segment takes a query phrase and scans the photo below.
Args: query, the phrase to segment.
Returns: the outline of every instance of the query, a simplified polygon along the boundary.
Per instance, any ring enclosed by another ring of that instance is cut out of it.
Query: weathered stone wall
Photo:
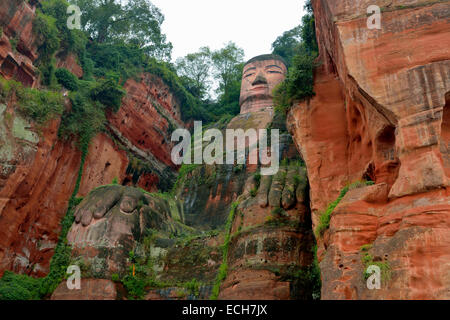
[[[357,180],[373,180],[377,185],[350,191],[333,213],[330,228],[320,240],[319,254],[323,279],[322,298],[327,299],[426,299],[449,298],[450,279],[447,271],[450,262],[449,237],[450,198],[449,194],[447,113],[450,84],[449,26],[450,6],[447,1],[337,1],[315,0],[313,4],[322,66],[316,71],[315,84],[316,97],[293,107],[288,120],[295,141],[305,160],[311,185],[311,195],[314,226],[326,206],[336,199],[344,186]],[[368,253],[375,261],[390,267],[389,280],[384,281],[382,290],[369,291],[365,284],[361,245],[373,245]],[[382,7],[382,30],[370,30],[366,27],[367,19],[365,11],[372,3]]]

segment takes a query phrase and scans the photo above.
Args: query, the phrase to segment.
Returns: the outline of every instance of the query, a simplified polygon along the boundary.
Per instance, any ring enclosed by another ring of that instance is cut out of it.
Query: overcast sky
[[[255,56],[271,52],[271,45],[276,38],[284,32],[300,24],[304,12],[303,7],[305,0],[150,0],[154,4],[160,8],[165,17],[165,21],[163,25],[163,31],[174,46],[172,55],[173,61],[190,53],[197,52],[200,47],[208,46],[212,49],[222,48],[227,41],[232,41],[245,50],[247,60]]]

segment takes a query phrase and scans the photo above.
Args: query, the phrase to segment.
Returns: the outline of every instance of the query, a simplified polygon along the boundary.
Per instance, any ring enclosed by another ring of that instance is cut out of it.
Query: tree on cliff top
[[[191,94],[202,102],[204,109],[212,114],[211,121],[218,120],[223,116],[229,115],[234,116],[240,112],[239,102],[241,82],[244,60],[244,50],[232,42],[230,42],[223,48],[212,52],[208,47],[201,48],[199,52],[186,55],[184,58],[178,59],[176,64],[177,72],[181,77],[183,84]],[[217,97],[214,101],[210,101],[208,94],[211,90],[212,75],[218,84],[216,89]]]
[[[284,58],[287,62],[290,67],[292,59],[295,55],[302,40],[301,35],[301,27],[300,25],[296,27],[283,33],[283,35],[279,36],[272,45],[273,54],[279,55]]]
[[[82,12],[82,21],[84,28],[97,43],[106,43],[121,42],[131,43],[145,49],[149,55],[161,60],[169,61],[171,57],[172,45],[161,31],[161,26],[164,20],[164,16],[159,9],[147,0],[128,0],[125,5],[116,0],[75,0],[74,3],[78,5]]]
[[[277,111],[287,112],[294,101],[302,100],[314,95],[313,85],[314,79],[313,72],[316,65],[315,60],[318,53],[318,47],[316,38],[314,12],[313,14],[311,2],[307,0],[305,7],[307,14],[303,16],[302,22],[298,27],[286,32],[274,42],[273,46],[274,52],[279,54],[289,61],[290,67],[286,78],[274,91],[274,101]]]
[[[177,59],[176,64],[176,68],[179,76],[181,76],[185,86],[195,97],[202,99],[207,95],[211,85],[211,81],[210,79],[212,64],[211,58],[212,54],[210,49],[207,47],[202,47],[199,52],[189,54],[182,58]]]
[[[306,52],[311,55],[313,55],[318,51],[315,30],[315,23],[311,1],[307,1],[304,7],[307,13],[307,14],[303,16],[301,24],[294,28],[285,32],[272,43],[273,54],[276,54],[284,58],[288,63],[289,67],[292,65],[294,57],[299,54]]]
[[[219,93],[227,94],[231,88],[233,83],[237,78],[240,82],[242,75],[242,71],[237,67],[244,62],[244,50],[240,48],[233,42],[229,42],[224,48],[214,52],[212,56],[212,59],[215,70],[215,74],[218,79],[219,77]]]

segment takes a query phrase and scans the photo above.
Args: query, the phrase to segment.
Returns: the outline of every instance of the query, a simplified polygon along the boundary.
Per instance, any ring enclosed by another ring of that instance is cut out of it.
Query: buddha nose
[[[263,74],[259,73],[256,78],[252,84],[253,86],[263,84],[268,84],[267,80],[264,76]]]

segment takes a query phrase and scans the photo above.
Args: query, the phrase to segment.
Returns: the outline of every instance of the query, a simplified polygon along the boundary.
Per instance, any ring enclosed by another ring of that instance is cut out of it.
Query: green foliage
[[[99,82],[91,89],[90,94],[91,98],[95,101],[99,101],[100,103],[116,112],[120,109],[122,99],[126,92],[121,87],[115,80],[111,79],[106,79]]]
[[[225,261],[224,263],[222,263],[219,269],[218,275],[217,275],[214,287],[213,288],[212,293],[210,297],[210,300],[217,300],[220,293],[220,287],[222,283],[226,278],[228,270],[228,265]]]
[[[315,24],[315,20],[312,8],[311,2],[312,1],[308,0],[304,6],[307,12],[307,14],[303,16],[302,21],[301,30],[301,34],[302,44],[301,49],[303,49],[309,54],[316,57],[318,50],[318,46],[316,36]]]
[[[302,180],[299,174],[295,174],[294,177],[294,183],[297,187],[302,181]]]
[[[367,252],[371,249],[373,248],[373,244],[368,244],[361,246],[360,250],[363,252]]]
[[[116,177],[114,177],[112,181],[113,186],[114,185],[118,185],[119,183],[118,178]]]
[[[55,76],[59,84],[63,86],[67,89],[72,91],[76,91],[78,88],[78,78],[68,70],[64,68],[60,68],[55,71]]]
[[[37,122],[38,124],[42,124],[58,115],[62,114],[63,110],[63,103],[64,101],[62,95],[59,93],[47,90],[38,90],[24,87],[21,83],[11,80],[5,80],[4,78],[0,78],[0,98],[5,102],[13,97],[14,94],[17,99],[17,104],[21,113]]]
[[[52,17],[48,16],[44,14],[38,9],[36,16],[33,22],[33,32],[35,36],[36,40],[36,44],[38,45],[39,61],[44,64],[49,63],[52,57],[57,50],[60,46],[59,31],[56,25],[56,19]]]
[[[302,100],[314,96],[313,83],[313,71],[316,66],[315,61],[318,51],[317,40],[316,40],[314,16],[312,10],[311,4],[309,1],[304,5],[308,13],[303,17],[301,25],[287,32],[277,39],[273,45],[274,53],[279,54],[288,60],[290,67],[286,78],[274,91],[274,103],[276,108],[286,114],[293,102]]]
[[[301,25],[300,25],[292,29],[283,33],[283,35],[279,36],[276,40],[272,45],[273,54],[279,55],[284,58],[287,62],[289,67],[291,66],[293,57],[297,54],[302,39],[301,36]]]
[[[218,118],[225,114],[235,115],[239,114],[240,110],[239,101],[241,85],[242,74],[244,66],[244,51],[233,42],[229,42],[225,47],[212,53],[213,72],[216,78],[219,79],[219,86],[217,92],[219,95],[217,102],[208,108]]]
[[[243,49],[239,48],[235,43],[229,42],[224,48],[217,51],[212,54],[212,60],[215,70],[214,72],[216,76],[220,80],[219,85],[219,92],[224,93],[229,89],[232,82],[236,80],[237,77],[240,81],[242,74],[241,69],[236,67],[241,65],[244,61],[244,53]]]
[[[143,279],[139,277],[134,277],[131,275],[127,275],[122,279],[122,283],[123,283],[128,293],[128,298],[133,299],[142,299],[145,293],[145,287],[146,283],[145,283],[144,279]]]
[[[316,57],[305,54],[298,54],[293,59],[293,65],[289,70],[286,80],[278,85],[274,91],[274,101],[276,108],[286,113],[294,101],[303,100],[314,95],[313,85],[314,83],[313,72],[315,65],[314,61]]]
[[[312,264],[310,268],[310,277],[311,281],[313,284],[312,296],[313,300],[320,300],[321,296],[321,289],[322,285],[321,276],[321,272],[317,254],[317,245],[314,245],[312,252],[313,250],[314,259]]]
[[[167,41],[166,37],[161,31],[161,25],[164,21],[164,17],[160,10],[150,2],[146,0],[132,0],[125,2],[121,2],[117,0],[106,1],[76,0],[73,2],[80,7],[82,13],[84,28],[93,39],[98,43],[113,43],[122,42],[135,45],[145,50],[147,54],[156,58],[169,61],[171,56],[172,44]]]
[[[50,62],[45,64],[41,64],[38,68],[41,75],[41,83],[46,86],[50,88],[55,88],[57,84],[57,80],[55,74],[55,65],[54,58],[52,58]]]
[[[186,55],[184,58],[177,59],[176,64],[176,68],[178,73],[182,78],[183,83],[191,94],[201,100],[205,98],[210,88],[210,76],[212,65],[211,55],[212,56],[211,50],[207,47],[202,47],[199,52]]]
[[[348,185],[342,189],[338,198],[328,206],[324,213],[321,214],[319,218],[319,223],[315,231],[316,237],[318,238],[322,237],[325,232],[330,226],[331,216],[334,210],[349,191],[354,189],[372,185],[375,183],[371,181],[358,181],[349,185]]]
[[[72,103],[72,110],[63,114],[62,121],[59,132],[60,136],[66,139],[74,138],[78,138],[78,143],[81,148],[87,148],[92,138],[103,129],[106,119],[103,106],[99,103],[91,100],[86,92],[87,88],[83,91],[79,91],[71,94],[70,99]]]
[[[13,37],[9,39],[10,45],[13,51],[13,52],[17,52],[18,37],[17,39],[17,37]]]
[[[240,95],[242,73],[244,65],[243,61],[244,51],[231,41],[223,48],[216,51],[212,51],[207,47],[201,48],[199,52],[189,54],[177,61],[176,68],[178,73],[181,77],[180,82],[187,90],[191,94],[195,97],[203,110],[208,113],[208,121],[200,119],[204,122],[218,121],[225,116],[234,116],[240,113],[239,99]],[[218,79],[219,85],[216,92],[218,97],[213,100],[209,99],[211,84],[211,75]]]
[[[320,300],[321,292],[321,285],[320,270],[317,263],[313,263],[313,265],[307,267],[299,268],[296,270],[287,274],[281,276],[280,280],[292,282],[294,287],[299,291],[297,299],[306,300]]]
[[[278,218],[282,217],[286,217],[287,215],[286,211],[284,210],[282,209],[284,208],[279,207],[275,207],[275,208],[271,210],[271,215],[274,217]]]
[[[46,15],[55,19],[54,24],[58,31],[58,35],[60,39],[60,46],[62,50],[66,53],[71,52],[78,54],[79,56],[84,53],[87,42],[87,37],[82,31],[74,29],[75,30],[71,30],[67,28],[67,9],[69,5],[66,0],[44,0],[40,2],[42,13]]]
[[[172,194],[174,193],[185,180],[188,174],[192,172],[200,166],[196,164],[182,164],[178,172],[178,176],[176,181],[172,189]]]
[[[37,300],[40,298],[39,293],[40,279],[36,279],[28,276],[15,274],[9,271],[6,271],[0,281],[0,300]]]
[[[231,241],[231,237],[232,225],[234,221],[237,209],[239,202],[234,202],[231,207],[231,209],[227,221],[225,228],[225,239],[224,243],[222,247],[223,253],[223,260],[221,265],[212,291],[211,300],[217,300],[220,292],[220,287],[222,283],[226,279],[228,268],[228,256],[229,246]]]
[[[200,282],[197,281],[197,279],[192,279],[191,281],[184,284],[184,286],[189,292],[191,294],[195,296],[199,296],[200,292],[200,286],[201,286]]]
[[[96,42],[90,44],[87,48],[88,55],[93,64],[93,72],[96,77],[106,77],[107,75],[116,74],[124,83],[128,78],[133,78],[143,71],[147,63],[148,57],[146,57],[144,50],[132,44],[120,43],[94,43]]]
[[[207,123],[211,121],[211,117],[198,100],[190,93],[187,90],[182,84],[179,78],[167,63],[158,62],[154,59],[150,59],[145,69],[145,71],[158,76],[162,78],[165,83],[171,90],[171,91],[177,99],[181,107],[182,116],[183,120],[193,119]]]
[[[34,120],[40,124],[44,123],[48,120],[58,115],[62,114],[63,110],[63,99],[60,93],[44,90],[40,90],[25,88],[15,93],[20,101],[20,110],[26,115],[30,117]]]
[[[120,278],[119,274],[116,273],[111,275],[111,280],[114,282],[120,282]]]
[[[374,257],[368,252],[363,250],[362,263],[364,266],[364,279],[367,280],[370,276],[371,274],[367,272],[367,269],[371,266],[376,266],[380,268],[381,272],[381,279],[382,283],[385,283],[391,280],[391,269],[390,265],[388,261],[374,261]]]
[[[261,182],[261,178],[262,176],[260,172],[259,171],[255,173],[254,176],[254,180],[256,184],[258,189],[259,189],[260,184]]]

